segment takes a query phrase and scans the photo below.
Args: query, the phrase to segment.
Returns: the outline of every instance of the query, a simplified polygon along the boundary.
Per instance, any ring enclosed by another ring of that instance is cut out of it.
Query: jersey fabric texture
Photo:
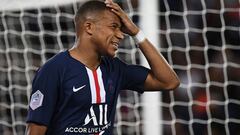
[[[120,90],[128,89],[143,93],[143,86],[148,73],[150,69],[137,65],[128,65],[117,58],[102,57],[101,63],[97,69],[93,71],[77,60],[70,56],[69,51],[68,50],[58,54],[45,63],[38,71],[33,81],[31,98],[30,101],[30,105],[27,118],[27,123],[34,123],[47,126],[47,135],[112,135],[117,100]]]

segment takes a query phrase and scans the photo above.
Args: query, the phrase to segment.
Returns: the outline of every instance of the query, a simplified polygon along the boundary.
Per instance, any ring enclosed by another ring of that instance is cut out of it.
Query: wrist
[[[141,29],[137,28],[131,33],[133,34],[129,36],[136,36],[140,30]]]
[[[136,35],[131,37],[133,38],[133,39],[136,45],[136,47],[139,47],[139,44],[143,42],[146,38],[146,37],[142,30],[139,29]]]

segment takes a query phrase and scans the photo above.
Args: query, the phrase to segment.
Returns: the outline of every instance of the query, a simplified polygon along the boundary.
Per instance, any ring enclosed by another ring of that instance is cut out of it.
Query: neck
[[[74,47],[69,50],[71,56],[82,63],[87,67],[92,70],[96,70],[99,66],[101,62],[101,56],[95,52],[93,48],[91,48],[91,45],[78,42],[77,42],[75,46],[74,44]]]

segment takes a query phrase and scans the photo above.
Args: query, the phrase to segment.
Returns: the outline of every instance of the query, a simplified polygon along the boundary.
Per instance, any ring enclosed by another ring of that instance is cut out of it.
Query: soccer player
[[[75,16],[76,38],[76,44],[69,50],[59,53],[43,65],[38,71],[33,81],[32,89],[32,93],[29,105],[29,110],[27,118],[28,125],[27,130],[27,135],[83,135],[112,135],[117,100],[120,90],[127,89],[133,90],[142,93],[146,91],[173,90],[179,85],[178,77],[163,57],[145,37],[141,30],[130,20],[125,12],[121,9],[119,5],[109,0],[104,2],[98,1],[90,1],[83,4],[78,10]],[[132,36],[142,52],[145,56],[151,68],[150,69],[137,65],[127,65],[116,57],[114,57],[120,42],[124,37],[124,33]]]

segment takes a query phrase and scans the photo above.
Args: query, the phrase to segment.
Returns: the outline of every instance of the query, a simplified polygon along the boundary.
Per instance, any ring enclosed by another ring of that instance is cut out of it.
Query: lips
[[[117,47],[115,48],[118,49],[119,43],[120,42],[112,42],[113,46]]]

